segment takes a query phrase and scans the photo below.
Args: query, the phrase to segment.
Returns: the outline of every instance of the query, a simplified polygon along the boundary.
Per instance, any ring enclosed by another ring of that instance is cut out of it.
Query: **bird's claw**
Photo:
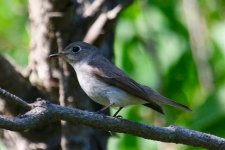
[[[113,117],[120,119],[124,118],[120,115],[118,115]]]

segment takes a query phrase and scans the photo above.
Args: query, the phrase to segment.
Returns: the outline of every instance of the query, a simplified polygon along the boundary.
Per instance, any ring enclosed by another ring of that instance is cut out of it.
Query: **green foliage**
[[[164,118],[158,114],[144,107],[130,107],[123,111],[122,115],[127,119],[163,126],[173,124],[185,126],[185,127],[225,137],[224,127],[225,125],[225,96],[224,92],[225,74],[225,38],[224,5],[224,1],[199,1],[198,5],[201,15],[203,16],[207,26],[207,51],[209,67],[211,70],[214,87],[210,90],[206,89],[199,80],[198,65],[191,50],[190,37],[184,15],[183,10],[182,1],[166,0],[168,1],[157,0],[141,1],[136,0],[135,3],[122,13],[117,26],[115,48],[116,64],[136,80],[157,90],[164,95],[188,106],[192,108],[194,112],[187,112],[169,107],[165,107],[166,115]],[[130,148],[128,143],[137,150],[152,149],[157,149],[161,146],[160,142],[154,142],[149,146],[143,147],[144,143],[150,143],[149,141],[131,136],[125,136],[117,139],[118,149]],[[192,147],[174,145],[172,149],[197,149]],[[113,146],[110,150],[114,150]]]
[[[1,38],[0,39],[0,51],[1,53],[5,53],[9,56],[16,60],[20,65],[24,66],[26,65],[28,60],[28,56],[29,38],[27,28],[28,15],[27,10],[26,0],[1,0],[0,5],[0,34]]]

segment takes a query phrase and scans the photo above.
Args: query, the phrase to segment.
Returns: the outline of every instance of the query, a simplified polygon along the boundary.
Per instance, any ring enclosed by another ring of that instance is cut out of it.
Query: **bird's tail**
[[[184,105],[174,101],[161,95],[157,92],[146,86],[144,86],[144,88],[146,92],[148,95],[149,99],[155,101],[157,103],[165,104],[168,105],[183,109],[188,111],[192,111],[190,108]]]

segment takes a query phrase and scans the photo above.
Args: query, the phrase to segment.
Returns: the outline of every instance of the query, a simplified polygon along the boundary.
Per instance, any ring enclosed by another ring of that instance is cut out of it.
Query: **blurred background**
[[[174,124],[195,130],[201,131],[216,135],[221,137],[225,137],[225,1],[221,0],[214,1],[210,0],[183,0],[179,1],[171,0],[135,0],[134,3],[127,8],[121,13],[116,26],[116,33],[114,45],[114,63],[137,81],[141,83],[149,86],[158,91],[167,97],[189,106],[193,111],[187,112],[169,107],[164,107],[165,117],[144,107],[134,106],[124,109],[120,114],[127,119],[159,126],[166,126]],[[2,0],[0,3],[0,52],[14,63],[18,64],[24,69],[28,63],[29,41],[30,43],[27,4],[27,0]],[[118,136],[109,138],[108,150],[144,150],[148,149],[155,150],[182,150],[201,149],[182,145],[171,144],[153,141],[119,133]],[[115,110],[110,111],[115,112]]]

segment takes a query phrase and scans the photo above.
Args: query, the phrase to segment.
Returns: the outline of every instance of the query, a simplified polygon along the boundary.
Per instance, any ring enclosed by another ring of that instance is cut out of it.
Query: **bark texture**
[[[192,130],[177,126],[161,127],[147,125],[113,117],[95,113],[91,112],[83,111],[79,109],[71,108],[53,104],[44,100],[40,99],[32,104],[29,104],[24,101],[16,96],[0,88],[0,96],[10,101],[17,103],[22,107],[28,108],[28,112],[18,117],[8,117],[0,115],[0,127],[3,128],[15,131],[23,131],[34,128],[40,125],[54,121],[59,120],[67,121],[74,124],[80,124],[85,125],[99,129],[107,131],[117,132],[130,134],[144,138],[166,142],[180,143],[183,144],[210,149],[216,149],[221,150],[225,149],[225,139],[209,134],[197,131]],[[99,146],[98,149],[102,149]],[[95,140],[95,138],[92,139]]]
[[[84,40],[99,47],[102,53],[111,60],[113,56],[114,30],[114,26],[119,13],[123,9],[133,2],[131,0],[119,1],[89,0],[67,0],[63,1],[59,0],[29,0],[29,14],[30,34],[31,38],[28,70],[30,71],[26,77],[16,70],[4,57],[0,56],[0,71],[3,72],[0,76],[0,86],[25,100],[30,103],[35,101],[39,97],[46,98],[52,102],[64,106],[68,106],[86,110],[95,111],[102,107],[90,101],[81,89],[77,81],[75,72],[72,68],[60,60],[49,60],[49,54],[62,50],[68,44],[74,41],[79,41]],[[81,125],[72,125],[63,121],[56,120],[54,123],[37,126],[37,127],[26,132],[14,132],[6,130],[2,130],[1,135],[1,139],[8,149],[22,149],[20,150],[38,149],[91,150],[102,150],[106,149],[107,139],[109,135],[108,132],[105,132]],[[11,105],[9,101],[0,101],[4,104],[1,110],[2,113],[16,115],[23,113],[25,110],[15,105]],[[102,24],[97,29],[94,33],[92,29],[96,29],[96,24]],[[12,80],[6,80],[9,76]]]

